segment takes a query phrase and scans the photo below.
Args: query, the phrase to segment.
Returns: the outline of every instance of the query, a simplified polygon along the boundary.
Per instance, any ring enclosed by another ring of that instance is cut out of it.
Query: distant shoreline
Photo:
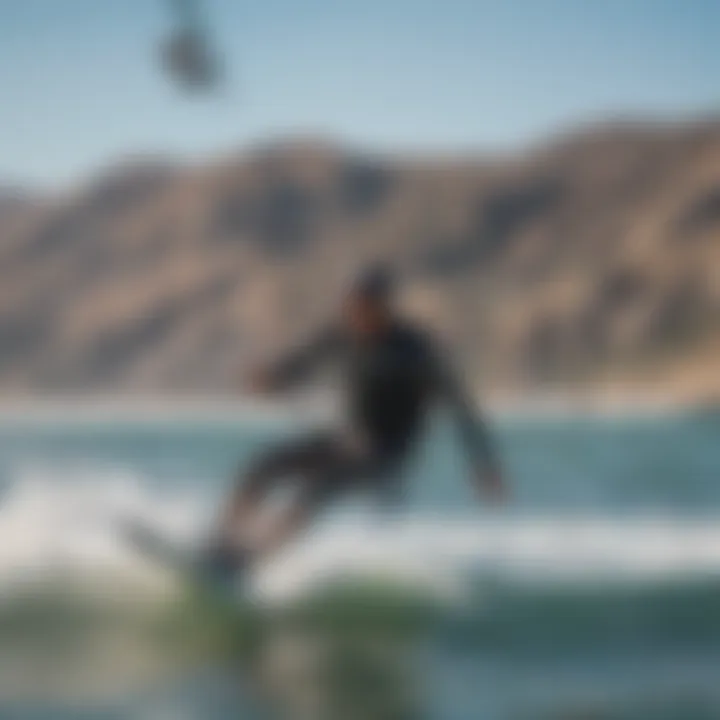
[[[104,397],[67,397],[45,398],[11,398],[0,401],[0,424],[24,423],[145,422],[161,423],[201,421],[218,422],[304,420],[312,423],[332,415],[332,405],[326,398],[317,397],[280,401],[238,397],[231,400],[213,397]],[[651,417],[700,413],[720,409],[719,403],[683,402],[674,398],[650,395],[596,396],[581,394],[538,394],[523,396],[492,396],[480,402],[487,413],[500,419],[544,418],[561,419],[565,417],[614,418]]]

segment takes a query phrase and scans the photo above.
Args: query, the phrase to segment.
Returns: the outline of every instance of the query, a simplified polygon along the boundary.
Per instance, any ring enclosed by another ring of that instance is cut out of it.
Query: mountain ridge
[[[327,316],[350,276],[366,263],[381,260],[395,266],[405,279],[404,301],[443,335],[472,383],[480,389],[516,393],[606,386],[671,390],[684,397],[720,396],[720,382],[713,371],[720,353],[720,120],[681,125],[625,123],[583,129],[515,155],[454,157],[358,152],[318,138],[292,138],[200,163],[179,163],[157,158],[120,163],[69,189],[6,209],[0,200],[0,386],[6,394],[98,393],[222,394],[234,387],[239,367],[290,345]]]

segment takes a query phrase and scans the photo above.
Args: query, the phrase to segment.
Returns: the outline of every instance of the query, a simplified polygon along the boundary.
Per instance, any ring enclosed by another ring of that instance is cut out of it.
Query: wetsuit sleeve
[[[449,406],[458,429],[462,442],[466,449],[474,466],[486,472],[496,472],[499,468],[495,447],[487,424],[481,412],[459,380],[457,375],[439,352],[433,352],[431,362],[432,381],[439,396]]]
[[[328,327],[318,333],[305,343],[291,351],[285,356],[271,365],[268,371],[271,383],[276,388],[281,390],[289,389],[305,380],[317,367],[337,353],[340,343],[339,334],[334,327]]]

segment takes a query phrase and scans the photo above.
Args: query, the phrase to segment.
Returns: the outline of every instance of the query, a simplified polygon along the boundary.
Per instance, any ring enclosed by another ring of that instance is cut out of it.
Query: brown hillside
[[[0,207],[0,386],[7,392],[220,392],[232,387],[240,363],[290,343],[326,314],[352,270],[371,258],[387,258],[407,276],[407,301],[443,333],[477,383],[505,389],[593,386],[608,380],[702,394],[720,390],[717,374],[720,342],[720,121],[687,127],[631,125],[595,128],[514,158],[411,158],[354,154],[321,142],[306,141],[272,145],[205,166],[182,167],[150,162],[126,164],[73,192],[51,199]]]

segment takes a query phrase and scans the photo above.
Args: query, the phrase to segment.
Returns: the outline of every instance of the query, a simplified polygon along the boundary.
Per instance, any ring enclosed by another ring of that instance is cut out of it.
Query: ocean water
[[[71,412],[51,418],[4,419],[0,424],[0,718],[37,720],[285,718],[487,720],[688,720],[720,717],[720,420],[711,416],[585,417],[506,417],[497,423],[497,433],[512,485],[512,500],[501,509],[483,507],[470,488],[468,470],[448,426],[439,421],[407,473],[405,506],[391,514],[355,500],[331,509],[300,542],[256,573],[238,604],[204,595],[136,554],[118,531],[118,519],[139,516],[188,547],[198,542],[211,523],[236,472],[263,448],[303,429],[297,418],[271,418],[245,413],[173,418],[76,416]]]

